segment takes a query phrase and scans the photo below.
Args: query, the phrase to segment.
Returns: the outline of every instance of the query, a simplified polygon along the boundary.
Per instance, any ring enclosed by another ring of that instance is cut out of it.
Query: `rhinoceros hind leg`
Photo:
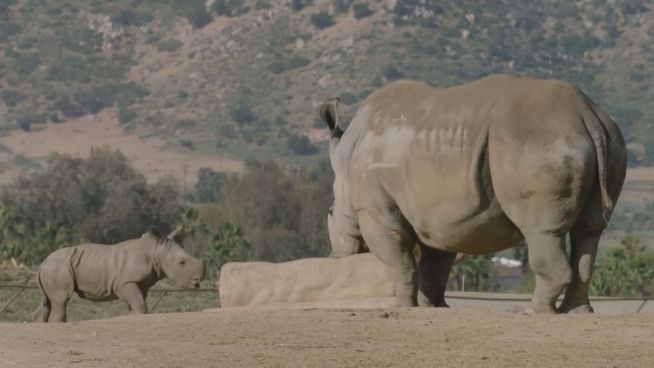
[[[32,322],[43,322],[41,323],[47,322],[51,311],[51,305],[50,301],[47,296],[43,295],[43,299],[41,303],[36,310],[32,315]]]
[[[570,233],[571,237],[571,250],[570,259],[573,275],[572,281],[566,289],[564,300],[558,310],[563,313],[593,313],[593,309],[590,305],[589,296],[589,290],[593,267],[596,256],[599,240],[601,235],[601,231],[587,231],[576,226]]]
[[[417,306],[417,296],[418,286],[416,262],[412,251],[415,244],[415,239],[406,229],[397,215],[391,214],[375,214],[374,216],[367,211],[359,211],[359,224],[364,240],[370,249],[386,266],[395,285],[396,307],[410,307]]]
[[[569,265],[565,251],[565,234],[559,235],[548,232],[540,232],[526,237],[529,255],[530,266],[534,272],[536,280],[536,286],[530,306],[527,311],[529,313],[556,313],[555,305],[557,298],[570,282],[572,278],[572,272]]]
[[[448,307],[445,301],[444,297],[447,281],[456,253],[448,252],[443,251],[425,246],[424,244],[420,244],[421,250],[420,260],[418,265],[419,279],[418,305],[422,307]]]
[[[135,314],[143,314],[147,313],[147,309],[144,297],[144,294],[136,283],[127,283],[116,290],[116,294],[119,298],[127,303],[129,307],[130,313]]]

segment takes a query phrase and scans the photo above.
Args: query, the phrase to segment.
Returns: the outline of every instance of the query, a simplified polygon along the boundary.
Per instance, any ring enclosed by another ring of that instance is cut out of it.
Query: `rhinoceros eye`
[[[333,214],[333,206],[331,206],[328,211],[328,214],[331,215]]]
[[[186,263],[185,260],[180,260],[179,263],[180,265],[184,265]]]

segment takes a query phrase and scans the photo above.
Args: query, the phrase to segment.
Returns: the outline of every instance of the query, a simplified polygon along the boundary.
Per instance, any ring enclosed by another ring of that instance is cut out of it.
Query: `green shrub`
[[[118,25],[123,26],[143,26],[151,22],[154,16],[146,13],[140,13],[133,11],[129,9],[121,9],[112,14],[111,18],[111,22]]]
[[[226,179],[226,175],[223,173],[217,172],[207,166],[199,169],[197,175],[198,179],[195,185],[194,198],[197,202],[204,203],[211,202],[215,202],[217,198],[217,193]]]
[[[389,64],[384,68],[383,73],[384,77],[391,81],[394,80],[404,77],[403,73],[402,73],[398,70],[396,66]]]
[[[26,96],[21,93],[17,91],[11,90],[1,90],[0,93],[0,97],[3,101],[5,105],[9,107],[13,107],[15,106],[26,99]]]
[[[335,11],[339,13],[347,13],[354,0],[332,0],[332,3]]]
[[[351,105],[357,102],[358,101],[358,97],[350,92],[346,92],[341,95],[341,99],[343,103],[347,105]]]
[[[292,0],[291,3],[291,9],[296,12],[300,11],[306,6],[311,5],[313,1],[311,0]]]
[[[122,124],[126,124],[134,120],[138,115],[134,110],[129,109],[129,107],[119,103],[117,109],[117,115],[118,121]]]
[[[183,14],[194,27],[199,28],[203,27],[212,21],[211,15],[207,11],[206,6],[204,0],[174,0],[174,4],[177,10]]]
[[[305,57],[301,56],[294,56],[286,62],[286,70],[291,70],[309,65],[311,62],[311,60]]]
[[[365,18],[372,15],[373,11],[370,9],[368,4],[362,3],[358,3],[353,5],[354,16],[356,19],[360,19]]]
[[[15,120],[17,124],[22,130],[26,131],[30,131],[33,124],[45,124],[47,120],[46,119],[45,115],[38,113],[24,113],[17,116]]]
[[[272,7],[270,3],[266,0],[257,0],[255,4],[255,10],[264,10],[271,9]]]
[[[239,102],[237,105],[230,109],[229,113],[232,120],[240,125],[245,125],[255,121],[257,117],[247,104],[244,102]]]
[[[173,52],[178,50],[182,47],[183,43],[181,41],[173,39],[168,39],[170,40],[162,40],[158,42],[157,42],[156,46],[159,52]]]
[[[58,110],[65,116],[70,118],[74,118],[82,116],[86,113],[85,109],[78,104],[75,103],[67,96],[59,98],[55,103],[54,107]]]
[[[216,14],[229,17],[233,17],[241,15],[247,12],[247,8],[242,0],[215,0],[211,8]]]
[[[321,12],[315,14],[311,16],[310,20],[311,22],[316,28],[321,29],[327,28],[333,26],[334,24],[333,18],[330,14],[325,11],[321,11]]]
[[[310,155],[315,153],[319,150],[317,148],[306,136],[297,134],[291,134],[287,139],[287,145],[288,149],[295,154],[300,155]]]

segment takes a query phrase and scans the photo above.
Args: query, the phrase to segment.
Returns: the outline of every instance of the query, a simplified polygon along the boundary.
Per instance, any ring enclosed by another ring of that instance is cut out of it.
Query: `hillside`
[[[374,89],[397,78],[420,79],[437,86],[449,86],[497,72],[566,79],[578,84],[618,120],[629,142],[631,165],[650,165],[654,160],[654,126],[651,84],[654,80],[654,11],[649,0],[623,0],[614,2],[547,0],[535,5],[518,0],[445,2],[408,0],[217,0],[206,3],[199,0],[40,1],[36,0],[0,0],[0,129],[6,133],[16,130],[33,131],[91,116],[96,121],[121,128],[124,134],[163,141],[159,150],[240,160],[256,157],[272,157],[305,162],[324,157],[315,150],[325,136],[315,110],[327,97],[342,96],[345,117],[352,115],[358,103]],[[27,155],[5,143],[0,148],[0,170],[30,169],[41,156]]]

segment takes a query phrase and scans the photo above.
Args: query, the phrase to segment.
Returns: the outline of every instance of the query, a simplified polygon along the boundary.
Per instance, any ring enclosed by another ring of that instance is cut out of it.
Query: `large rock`
[[[281,263],[255,262],[234,262],[224,265],[220,271],[219,292],[222,307],[235,307],[317,302],[390,297],[394,295],[393,285],[384,266],[374,255],[369,253],[354,255],[338,259],[326,258],[310,258]]]

